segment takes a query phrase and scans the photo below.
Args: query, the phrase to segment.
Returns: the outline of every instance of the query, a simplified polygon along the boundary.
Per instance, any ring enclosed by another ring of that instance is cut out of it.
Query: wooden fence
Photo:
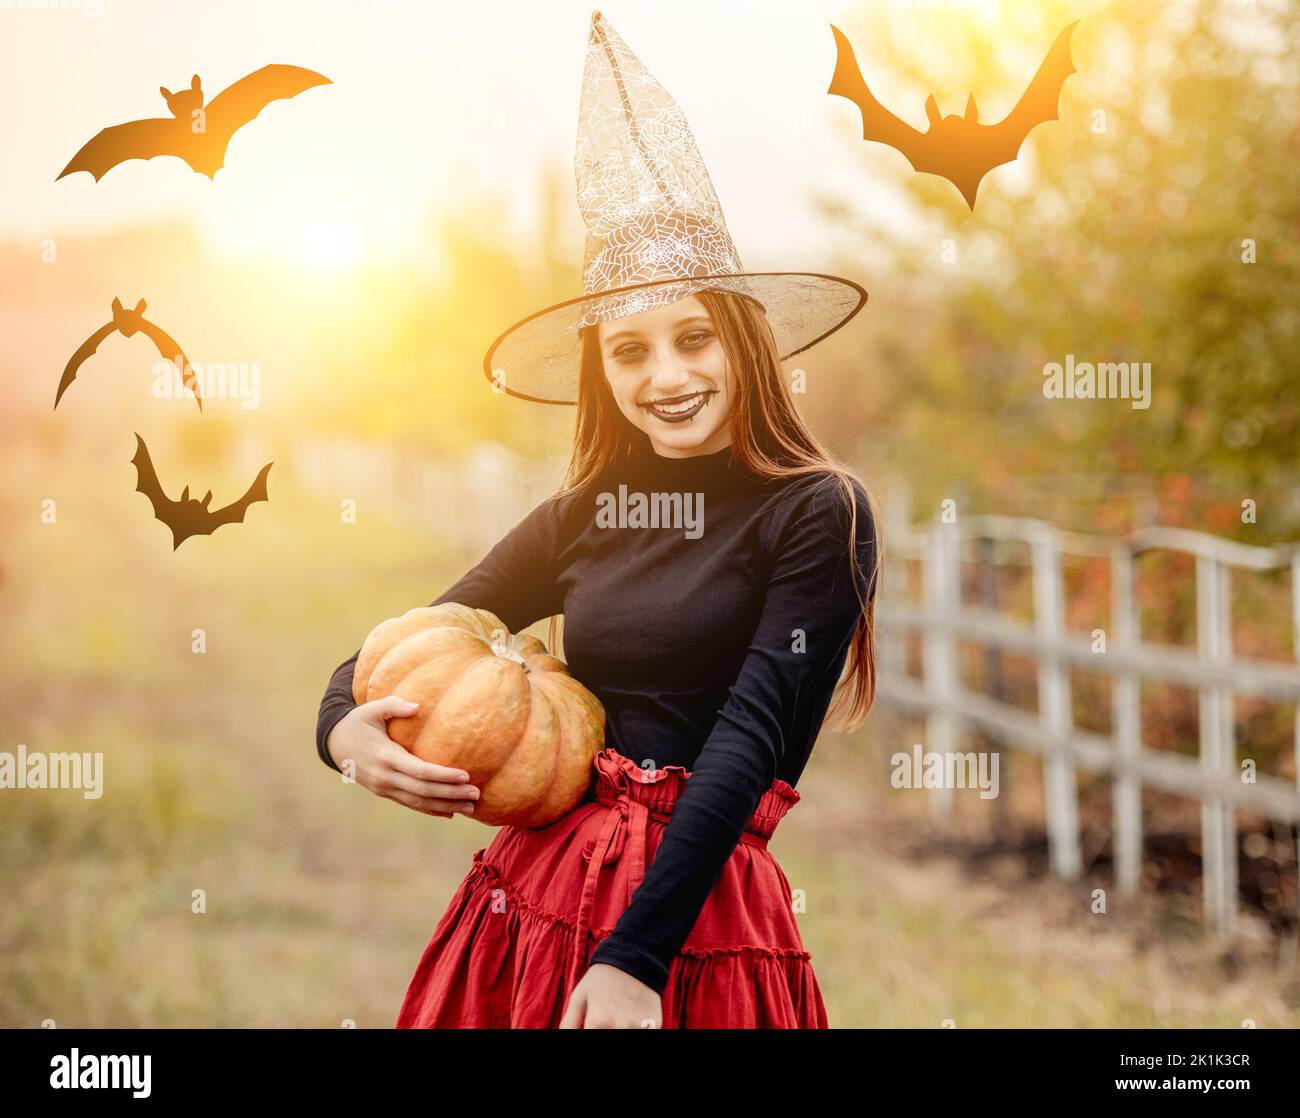
[[[957,752],[960,732],[973,727],[1011,746],[1034,751],[1042,757],[1048,841],[1053,872],[1067,879],[1079,874],[1082,867],[1076,788],[1077,767],[1109,773],[1113,781],[1113,843],[1118,889],[1131,893],[1138,889],[1142,858],[1141,792],[1143,785],[1200,801],[1205,920],[1220,939],[1233,935],[1237,906],[1237,808],[1245,808],[1280,823],[1300,823],[1300,784],[1263,773],[1245,780],[1234,736],[1233,698],[1244,694],[1297,702],[1295,746],[1300,775],[1300,665],[1236,656],[1232,646],[1231,572],[1291,569],[1292,656],[1300,661],[1300,545],[1265,549],[1186,530],[1151,528],[1120,539],[1073,534],[1041,521],[986,516],[913,528],[895,524],[885,536],[887,570],[878,611],[882,654],[878,694],[882,703],[925,714],[929,749],[942,755]],[[1194,556],[1197,638],[1195,649],[1145,642],[1141,637],[1135,590],[1135,559],[1158,548]],[[1028,626],[988,607],[961,600],[962,547],[982,542],[986,546],[1027,545],[1031,555],[1034,623]],[[1143,746],[1140,731],[1140,686],[1142,679],[1169,681],[1196,690],[1199,701],[1199,754],[1196,758]],[[1033,657],[1037,665],[1038,713],[1031,713],[963,687],[958,666],[958,641]],[[1111,571],[1111,626],[1102,655],[1088,635],[1066,630],[1062,556],[1108,557]],[[1106,737],[1072,724],[1071,668],[1112,677],[1112,734]],[[904,634],[921,633],[923,678],[907,675]],[[910,595],[907,564],[899,558],[920,560],[920,595]],[[939,814],[951,809],[951,792],[943,789],[933,802]]]

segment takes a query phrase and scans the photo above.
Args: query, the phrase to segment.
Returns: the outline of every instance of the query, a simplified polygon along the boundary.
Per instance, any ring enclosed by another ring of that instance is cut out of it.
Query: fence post
[[[1141,749],[1140,700],[1140,675],[1136,671],[1117,673],[1112,684],[1116,749],[1123,765],[1114,778],[1112,800],[1116,885],[1122,893],[1136,893],[1140,884],[1142,849],[1141,784],[1135,769],[1123,763],[1137,763]],[[1112,552],[1112,632],[1114,648],[1136,654],[1140,641],[1140,620],[1136,604],[1134,555],[1129,541],[1120,541]]]
[[[927,717],[927,748],[946,757],[955,750],[958,723],[954,711],[958,688],[956,636],[949,623],[960,611],[960,560],[958,528],[936,519],[925,541],[926,553],[923,572],[926,623],[923,649],[925,688],[932,702]],[[931,789],[930,809],[932,818],[948,819],[952,809],[952,789]]]
[[[1045,798],[1050,859],[1053,872],[1064,878],[1073,878],[1081,871],[1081,857],[1077,810],[1077,791],[1075,771],[1067,740],[1071,730],[1071,693],[1068,668],[1057,651],[1050,647],[1065,637],[1064,599],[1060,551],[1050,529],[1046,529],[1033,544],[1033,579],[1035,627],[1045,646],[1040,654],[1038,670],[1038,694],[1039,716],[1049,740],[1044,758]]]
[[[1232,806],[1211,790],[1201,804],[1201,816],[1204,906],[1206,917],[1216,937],[1222,940],[1231,936],[1235,928],[1237,881],[1235,816]],[[1219,667],[1228,663],[1231,653],[1231,599],[1228,567],[1209,555],[1198,555],[1196,572],[1198,653],[1206,663]],[[1229,687],[1210,685],[1199,690],[1200,765],[1204,772],[1216,777],[1236,775],[1235,745],[1233,738],[1233,693]]]
[[[1005,736],[983,727],[978,733],[978,739],[999,767],[998,794],[994,807],[994,832],[998,840],[1005,841],[1011,838],[1012,822],[1009,803],[1011,787],[1006,762],[1010,755]],[[997,544],[990,535],[980,535],[975,541],[978,566],[978,597],[980,608],[995,616],[1000,610],[998,587]],[[1003,650],[991,642],[983,647],[981,684],[984,694],[997,704],[1004,705],[1007,697],[1003,674]]]

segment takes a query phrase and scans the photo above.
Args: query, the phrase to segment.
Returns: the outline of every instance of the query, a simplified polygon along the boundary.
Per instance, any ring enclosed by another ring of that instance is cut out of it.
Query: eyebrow
[[[698,322],[710,323],[711,319],[707,315],[697,314],[683,319],[674,324],[674,329]],[[635,331],[621,331],[602,339],[606,343],[612,343],[623,337],[640,337],[639,333]]]

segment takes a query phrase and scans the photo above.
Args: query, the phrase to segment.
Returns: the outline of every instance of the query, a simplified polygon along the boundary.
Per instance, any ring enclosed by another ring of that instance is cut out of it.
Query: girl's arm
[[[820,474],[810,485],[797,481],[769,522],[772,561],[764,605],[738,679],[680,794],[652,864],[612,933],[592,953],[590,964],[605,963],[621,969],[662,994],[672,960],[686,940],[712,888],[785,755],[801,724],[808,749],[823,721],[862,610],[854,589],[849,564],[849,511],[835,478]],[[875,564],[873,519],[865,491],[857,484],[858,585],[865,599],[876,590],[866,582]],[[806,635],[804,651],[793,651],[798,629]]]
[[[552,575],[555,550],[558,499],[554,495],[536,507],[507,533],[484,558],[430,605],[452,602],[492,611],[513,633],[542,618],[562,612],[563,607]],[[351,689],[360,649],[334,670],[319,708],[316,741],[319,758],[329,767],[338,770],[325,745],[334,725],[356,706]]]

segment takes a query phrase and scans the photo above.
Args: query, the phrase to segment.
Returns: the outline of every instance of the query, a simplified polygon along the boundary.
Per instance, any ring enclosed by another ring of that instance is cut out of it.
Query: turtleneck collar
[[[629,460],[630,472],[634,477],[663,488],[679,488],[696,487],[737,480],[745,473],[730,444],[717,452],[677,457],[669,457],[657,454],[648,437],[639,432],[633,439]]]

